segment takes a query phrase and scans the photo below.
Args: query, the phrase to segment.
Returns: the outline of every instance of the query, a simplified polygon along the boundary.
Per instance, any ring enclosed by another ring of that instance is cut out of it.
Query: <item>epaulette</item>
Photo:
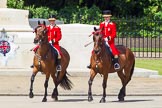
[[[56,28],[61,28],[56,25],[55,26],[55,27]]]
[[[50,27],[50,25],[47,25],[47,27]]]
[[[100,23],[102,24],[106,23],[104,22],[104,21]]]
[[[113,25],[115,23],[111,22],[109,24]]]

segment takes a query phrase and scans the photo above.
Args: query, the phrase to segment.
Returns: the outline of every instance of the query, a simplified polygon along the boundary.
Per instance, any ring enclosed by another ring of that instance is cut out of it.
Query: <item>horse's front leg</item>
[[[90,77],[88,82],[89,86],[88,93],[88,100],[89,102],[93,100],[92,93],[92,84],[93,80],[96,75],[96,72],[95,71],[91,69],[90,73]]]
[[[46,79],[44,84],[45,90],[44,97],[42,101],[42,102],[46,102],[47,100],[47,91],[49,78],[49,75],[46,75]]]
[[[104,75],[102,87],[103,87],[103,95],[100,101],[100,103],[105,103],[106,102],[105,97],[106,99],[106,91],[107,81],[108,75]]]
[[[36,74],[33,73],[31,77],[31,83],[30,88],[29,97],[32,98],[34,97],[33,90],[33,84]]]

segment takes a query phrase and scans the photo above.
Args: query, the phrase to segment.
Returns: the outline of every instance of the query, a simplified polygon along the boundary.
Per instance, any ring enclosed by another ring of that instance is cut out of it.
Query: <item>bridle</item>
[[[43,25],[39,25],[35,28],[35,32],[34,30],[36,37],[35,35],[34,41],[35,45],[37,42],[39,44],[39,48],[38,49],[42,46],[40,45],[46,44],[50,46],[49,42],[48,41],[47,31],[48,31],[45,25],[41,24]],[[37,56],[38,62],[39,70],[41,70],[41,60],[46,60],[48,58],[48,54],[51,48],[49,47],[46,52],[45,54],[41,55],[38,53],[38,50],[35,54],[36,58]]]
[[[35,29],[35,31],[34,31],[36,35],[35,39],[34,37],[34,41],[35,45],[37,43],[39,43],[39,45],[43,44],[47,42],[48,42],[48,40],[47,31],[48,31],[46,27],[44,26],[46,25],[38,25]]]
[[[93,36],[94,46],[94,48],[93,49],[95,54],[98,55],[101,53],[103,42],[102,43],[103,39],[102,41],[102,36],[100,32],[96,31]]]

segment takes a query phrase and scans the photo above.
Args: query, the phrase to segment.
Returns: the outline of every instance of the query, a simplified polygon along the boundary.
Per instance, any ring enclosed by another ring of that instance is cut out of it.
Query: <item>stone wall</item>
[[[92,37],[87,37],[92,33],[94,25],[78,24],[62,24],[57,26],[61,27],[62,33],[62,40],[60,41],[60,45],[64,47],[69,52],[70,56],[70,63],[68,69],[71,71],[79,71],[77,72],[90,71],[85,67],[89,64],[90,60],[91,52],[93,48],[93,44],[90,45],[86,47],[84,47],[85,44],[91,41],[92,41]],[[32,63],[34,53],[29,50],[35,46],[33,43],[34,35],[34,33],[30,32],[9,32],[9,34],[14,34],[18,35],[15,38],[15,44],[18,45],[19,45],[19,50],[18,48],[17,52],[14,57],[10,58],[9,59],[7,65],[8,66],[2,66],[1,62],[0,64],[0,68],[29,68]],[[0,56],[1,61],[3,57],[4,56]]]

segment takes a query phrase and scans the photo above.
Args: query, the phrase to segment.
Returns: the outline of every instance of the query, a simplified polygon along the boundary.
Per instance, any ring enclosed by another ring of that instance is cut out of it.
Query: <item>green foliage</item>
[[[89,24],[94,24],[98,25],[101,21],[102,13],[101,15],[101,10],[99,8],[94,5],[92,7],[88,9],[87,7],[84,7],[80,9],[81,17],[82,15],[81,19],[85,22],[82,23]]]
[[[76,20],[75,16],[76,18],[77,16],[78,7],[76,6],[68,6],[70,7],[66,7],[60,10],[58,15],[60,20],[63,20],[66,24],[68,22],[69,23],[73,23],[75,22],[72,22]]]
[[[159,17],[162,19],[162,13],[161,15],[162,8],[162,4],[161,0],[8,0],[8,7],[13,8],[24,9],[24,7],[33,6],[36,8],[44,7],[47,8],[47,7],[50,9],[60,11],[58,10],[64,9],[68,7],[77,7],[78,6],[79,8],[86,7],[89,9],[93,7],[95,5],[99,10],[103,10],[108,9],[112,10],[114,16],[122,15],[124,16],[128,15],[133,16],[139,16],[156,17],[154,16]],[[77,8],[73,8],[75,9]]]
[[[154,17],[161,19],[162,21],[162,4],[161,0],[149,0],[149,4],[147,8],[144,8],[144,15],[148,17],[149,18],[156,18]]]
[[[7,0],[7,4],[8,8],[15,8],[20,9],[24,9],[24,0]]]
[[[57,11],[55,11],[47,7],[41,7],[43,6],[39,7],[35,7],[35,5],[25,6],[24,5],[24,0],[9,0],[7,1],[7,5],[9,8],[24,9],[29,10],[29,17],[32,18],[48,18],[50,14],[57,14]]]
[[[76,23],[81,22],[79,23],[93,24],[97,24],[101,21],[100,17],[101,19],[101,10],[97,7],[94,5],[92,7],[88,9],[89,8],[85,7],[79,8],[79,6],[72,6],[66,7],[62,9],[59,11],[59,15],[60,19],[64,21],[64,23]]]
[[[125,18],[119,18],[113,19],[117,24],[118,37],[162,37],[162,21],[161,21],[158,19],[150,19],[146,17],[140,18],[133,17],[127,18],[123,17]]]
[[[155,17],[156,18],[160,18],[158,19],[162,20],[162,1],[161,4],[158,5],[157,12],[156,11],[154,15]]]
[[[50,14],[52,14],[56,15],[57,13],[57,11],[52,10],[47,7],[40,7],[36,8],[33,6],[27,6],[29,7],[25,7],[25,9],[29,10],[29,17],[32,18],[48,18]]]
[[[160,12],[155,13],[155,18],[160,18],[158,19],[162,20],[162,11],[158,11]]]

